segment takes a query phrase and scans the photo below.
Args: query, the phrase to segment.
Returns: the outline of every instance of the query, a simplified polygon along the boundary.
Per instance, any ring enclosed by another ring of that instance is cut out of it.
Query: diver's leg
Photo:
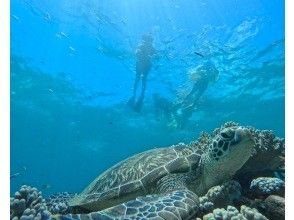
[[[140,73],[137,73],[136,76],[133,89],[133,96],[136,97],[137,87],[138,89],[138,84],[140,80]]]
[[[142,98],[143,100],[145,93],[147,81],[147,74],[149,73],[145,73],[142,78],[142,86],[140,98]]]
[[[185,126],[189,119],[192,115],[194,110],[194,105],[189,105],[191,106],[187,106],[187,107],[182,109],[182,113],[178,119],[179,123],[179,127],[182,128]]]
[[[201,80],[201,84],[199,81],[197,84],[195,84],[191,92],[189,93],[181,104],[176,113],[178,123],[179,127],[183,127],[188,120],[192,115],[196,107],[199,103],[199,100],[203,94],[206,90],[208,86],[208,82],[202,82]]]
[[[200,98],[206,90],[208,86],[208,81],[206,80],[200,80],[195,83],[190,93],[187,95],[182,103],[182,107],[190,106],[192,104],[196,106]]]
[[[202,82],[204,83],[200,84],[196,92],[195,93],[194,98],[194,102],[197,102],[197,104],[199,100],[205,91],[207,90],[208,86],[208,82]]]
[[[199,200],[197,196],[192,192],[184,189],[171,192],[164,195],[148,195],[144,197],[138,197],[138,198],[116,206],[106,209],[102,211],[85,214],[76,215],[72,214],[61,216],[56,216],[51,219],[54,220],[74,220],[72,219],[81,220],[87,219],[90,220],[107,220],[138,219],[151,219],[174,220],[182,220],[191,219],[198,212],[199,206]]]
[[[142,75],[142,84],[140,97],[139,97],[135,107],[135,110],[138,112],[140,112],[142,108],[144,98],[145,94],[147,79],[147,74],[149,73],[146,73]]]
[[[193,86],[192,90],[190,92],[184,99],[182,102],[182,107],[190,103],[194,100],[195,95],[198,93],[199,89],[199,84],[201,83],[197,82],[193,85]]]
[[[136,94],[138,86],[138,84],[140,79],[140,75],[137,71],[136,76],[133,88],[133,94],[131,98],[129,99],[128,104],[129,106],[133,107],[135,102]]]
[[[187,108],[189,108],[197,102],[198,102],[198,98],[196,102],[195,100],[199,89],[199,82],[196,82],[193,87],[189,94],[183,99],[183,101],[175,105],[174,104],[172,115],[173,120],[172,121],[169,125],[170,127],[181,128],[183,127],[186,121],[187,117],[186,112],[187,114]]]

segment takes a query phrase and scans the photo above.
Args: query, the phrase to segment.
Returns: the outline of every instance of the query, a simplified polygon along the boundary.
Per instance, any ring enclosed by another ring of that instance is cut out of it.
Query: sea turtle
[[[165,148],[156,148],[133,156],[115,165],[100,175],[80,194],[69,201],[72,214],[64,215],[56,215],[51,218],[55,220],[66,219],[91,219],[95,220],[108,219],[189,219],[197,213],[199,206],[199,201],[198,196],[205,194],[211,187],[229,180],[243,165],[250,158],[254,145],[254,141],[249,129],[240,126],[224,127],[219,132],[207,146],[199,146],[180,144]]]

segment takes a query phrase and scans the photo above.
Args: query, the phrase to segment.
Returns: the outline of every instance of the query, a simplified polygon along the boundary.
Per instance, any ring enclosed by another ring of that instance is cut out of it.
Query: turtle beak
[[[242,142],[240,141],[245,142],[252,142],[252,144],[254,143],[252,134],[251,133],[249,130],[249,129],[241,127],[241,128],[236,129],[234,137],[234,142],[237,143]]]

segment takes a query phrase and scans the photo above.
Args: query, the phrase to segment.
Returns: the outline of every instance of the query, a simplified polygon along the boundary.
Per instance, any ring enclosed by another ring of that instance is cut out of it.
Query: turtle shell
[[[198,168],[201,155],[199,153],[195,153],[193,149],[187,145],[181,144],[166,148],[156,148],[133,156],[113,166],[97,177],[84,191],[69,202],[70,206],[74,209],[88,211],[98,211],[124,202],[135,198],[139,196],[150,194],[154,191],[157,182],[166,175],[174,173],[183,173],[188,172],[192,169],[196,169]]]

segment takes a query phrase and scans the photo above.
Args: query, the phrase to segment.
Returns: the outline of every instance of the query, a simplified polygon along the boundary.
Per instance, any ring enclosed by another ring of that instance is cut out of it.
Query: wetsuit
[[[196,106],[199,102],[199,100],[208,87],[209,83],[215,80],[218,75],[218,71],[212,63],[208,62],[199,67],[197,70],[199,76],[195,83],[194,84],[192,89],[190,93],[185,97],[183,101],[175,106],[174,113],[174,117],[178,124],[182,127],[183,125],[189,117],[191,117],[194,111]]]
[[[129,105],[133,107],[135,111],[140,112],[144,98],[148,73],[150,72],[152,65],[152,56],[156,53],[155,50],[152,45],[152,42],[149,42],[143,41],[139,47],[136,53],[137,60],[136,63],[136,76],[134,86],[133,95],[129,101]],[[141,93],[140,95],[137,101],[138,102],[135,102],[138,85],[138,84],[141,78],[142,82]]]

